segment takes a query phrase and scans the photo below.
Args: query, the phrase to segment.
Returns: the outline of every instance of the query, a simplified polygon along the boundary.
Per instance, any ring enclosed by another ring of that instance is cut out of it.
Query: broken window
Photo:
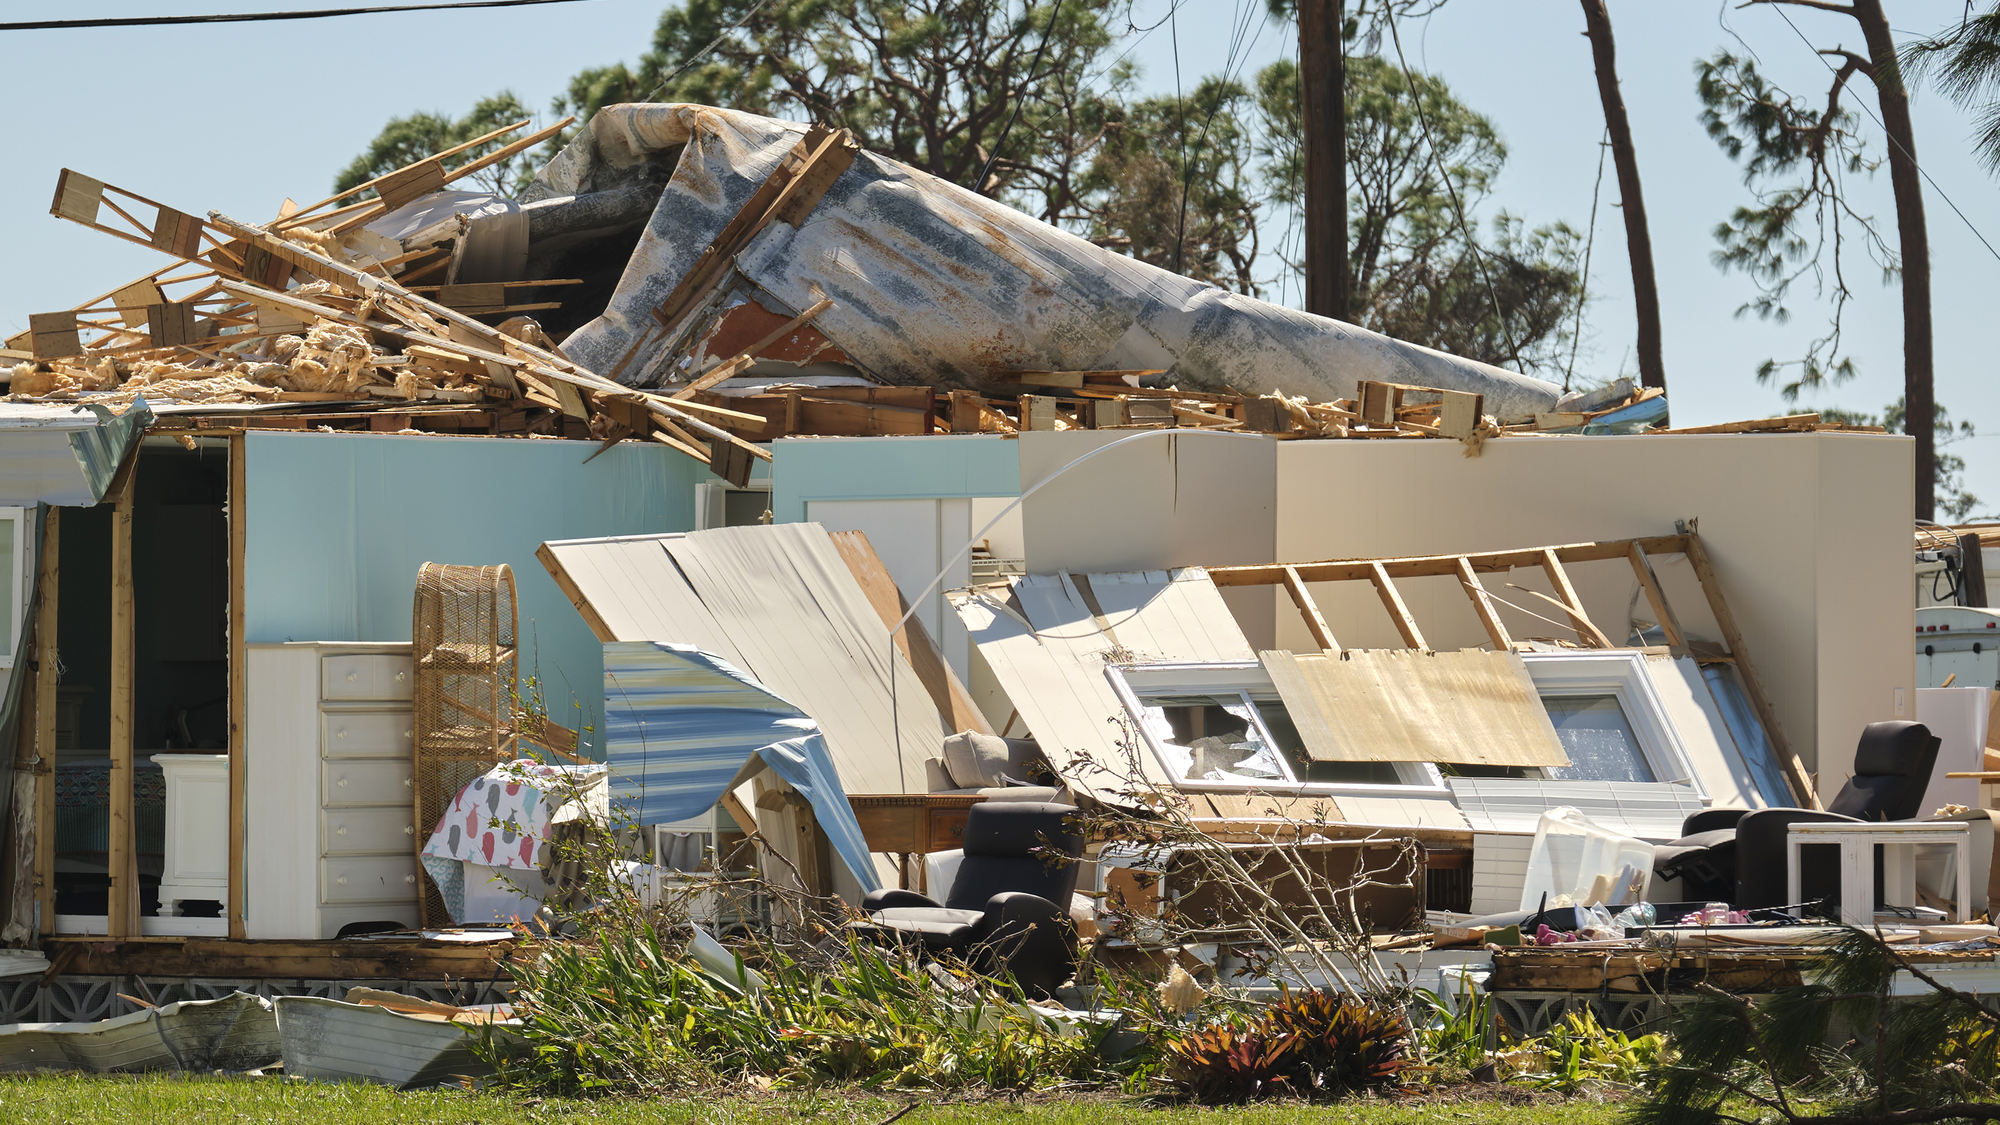
[[[1571,766],[1545,769],[1542,776],[1560,780],[1655,782],[1658,778],[1647,760],[1630,721],[1615,695],[1542,697],[1559,740],[1571,760]]]
[[[1141,696],[1140,721],[1171,775],[1178,780],[1295,784],[1290,765],[1281,759],[1250,698],[1242,692],[1186,695]]]

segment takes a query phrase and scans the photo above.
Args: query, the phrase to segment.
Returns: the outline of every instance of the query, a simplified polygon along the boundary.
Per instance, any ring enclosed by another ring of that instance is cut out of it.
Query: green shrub
[[[679,949],[652,925],[629,925],[583,940],[547,943],[534,961],[516,970],[520,1046],[508,1052],[495,1042],[483,1048],[504,1084],[526,1091],[565,1095],[618,1092],[655,1093],[756,1076],[780,1085],[810,1086],[833,1082],[873,1087],[1032,1089],[1060,1082],[1107,1077],[1097,1049],[1104,1030],[1088,1024],[1071,1033],[1029,1009],[995,983],[962,971],[939,978],[890,951],[856,940],[840,943],[823,963],[808,965],[771,948],[756,949],[764,986],[751,996],[686,964]]]

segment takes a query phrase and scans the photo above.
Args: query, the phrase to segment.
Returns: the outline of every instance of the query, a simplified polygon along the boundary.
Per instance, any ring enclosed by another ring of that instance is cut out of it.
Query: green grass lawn
[[[914,1101],[922,1102],[900,1119],[902,1125],[966,1125],[992,1121],[1034,1125],[1110,1125],[1137,1120],[1153,1125],[1286,1125],[1296,1122],[1361,1125],[1610,1125],[1618,1108],[1594,1101],[1518,1097],[1470,1100],[1426,1098],[1400,1102],[1354,1102],[1318,1107],[1283,1104],[1224,1109],[1152,1108],[1095,1094],[1069,1100],[1042,1094],[1027,1102],[950,1100],[942,1096],[869,1097],[844,1093],[714,1096],[647,1101],[610,1099],[593,1101],[521,1100],[499,1096],[441,1091],[398,1093],[379,1086],[310,1083],[278,1079],[55,1076],[0,1079],[0,1122],[226,1125],[237,1122],[295,1122],[313,1125],[503,1125],[571,1121],[627,1125],[743,1125],[803,1121],[840,1125],[877,1125]]]

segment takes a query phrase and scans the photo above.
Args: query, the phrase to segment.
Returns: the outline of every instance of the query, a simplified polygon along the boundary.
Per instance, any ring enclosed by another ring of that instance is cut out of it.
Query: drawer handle
[[[407,788],[413,787],[413,779],[409,778],[405,778],[403,782],[404,786]]]
[[[336,878],[336,884],[340,886],[345,886],[347,883],[347,878],[344,874]]]
[[[336,732],[336,739],[345,739],[347,733],[345,728],[339,728]]]
[[[413,825],[406,825],[403,830],[406,835],[414,835],[414,829]]]
[[[345,825],[341,825],[336,830],[336,836],[344,836],[347,834],[348,830]]]
[[[416,882],[414,874],[410,875],[406,875],[405,880],[406,884],[413,884]]]
[[[346,682],[350,683],[354,683],[357,677],[355,672],[349,672],[346,676]]]
[[[400,683],[406,679],[407,673],[400,671],[395,674],[395,682]]]
[[[337,787],[346,787],[348,783],[347,779],[343,775],[337,782]]]

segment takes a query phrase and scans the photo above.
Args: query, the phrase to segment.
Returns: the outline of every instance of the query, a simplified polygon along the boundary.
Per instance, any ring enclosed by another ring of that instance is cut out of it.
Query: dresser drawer
[[[320,866],[320,901],[325,904],[368,903],[394,903],[413,900],[417,893],[416,861],[413,855],[322,859]]]
[[[410,700],[412,696],[412,662],[411,657],[391,654],[326,656],[322,658],[322,698],[328,700]]]
[[[412,783],[413,771],[410,761],[362,760],[329,760],[322,764],[322,805],[326,808],[399,805],[407,808],[412,807],[413,797]]]
[[[413,809],[407,802],[399,806],[344,809],[329,809],[322,813],[321,832],[322,854],[326,856],[399,854],[414,854],[416,841]]]
[[[325,758],[390,758],[411,759],[413,744],[413,713],[407,710],[397,711],[340,711],[322,713],[322,753]]]

